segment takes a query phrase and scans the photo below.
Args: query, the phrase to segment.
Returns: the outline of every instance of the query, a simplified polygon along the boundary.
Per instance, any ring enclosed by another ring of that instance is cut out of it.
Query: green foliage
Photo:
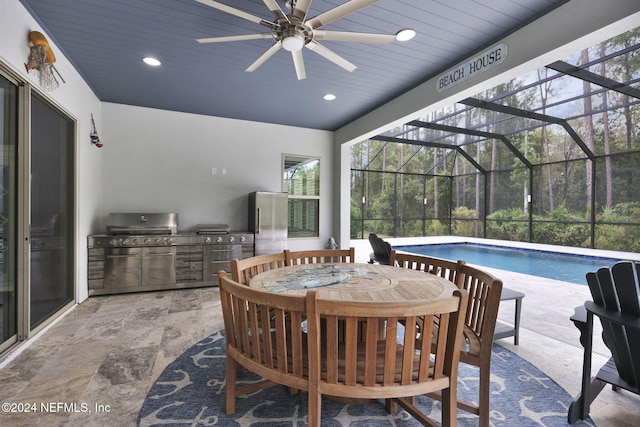
[[[640,252],[640,226],[637,222],[640,217],[640,202],[632,202],[628,203],[622,203],[609,208],[605,208],[602,213],[597,215],[597,222],[603,224],[596,227],[595,246],[602,249],[614,250],[632,252]]]
[[[486,226],[486,232],[487,238],[515,241],[528,241],[529,228],[528,225],[528,214],[520,209],[506,209],[497,211],[487,217]]]
[[[583,215],[569,211],[565,205],[561,205],[553,210],[547,212],[545,216],[534,216],[532,226],[532,241],[539,243],[567,246],[582,247],[590,234],[590,226]]]
[[[431,235],[436,236],[438,236],[445,235],[447,230],[446,229],[445,225],[442,224],[441,221],[437,220],[433,220],[430,224],[431,228]]]
[[[452,235],[459,236],[466,236],[471,237],[476,235],[475,231],[477,215],[476,211],[468,208],[464,206],[460,206],[452,211]]]
[[[532,227],[533,236],[531,241],[535,242],[556,245],[577,247],[588,246],[589,224],[542,222],[533,222]]]

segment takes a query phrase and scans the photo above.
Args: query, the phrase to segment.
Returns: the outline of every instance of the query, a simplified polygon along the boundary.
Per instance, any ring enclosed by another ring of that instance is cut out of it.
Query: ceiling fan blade
[[[278,51],[282,47],[280,42],[277,42],[273,45],[262,55],[252,64],[244,72],[253,72]]]
[[[270,10],[274,16],[278,21],[283,20],[288,21],[288,18],[284,13],[280,7],[276,2],[275,0],[262,0],[265,4]]]
[[[205,38],[195,39],[199,43],[216,43],[220,42],[241,41],[249,40],[266,39],[272,39],[273,37],[272,33],[260,33],[256,34],[252,34],[232,36],[213,37],[209,38]]]
[[[350,42],[377,43],[391,43],[395,41],[396,36],[394,35],[367,33],[346,32],[338,31],[314,30],[313,34],[315,39],[320,40],[343,41]]]
[[[294,10],[292,12],[292,16],[298,19],[298,20],[303,21],[306,17],[308,10],[310,6],[311,0],[298,0],[296,3]]]
[[[266,25],[271,27],[274,24],[270,22],[256,16],[213,0],[194,0],[200,3],[235,16],[245,19],[258,24]]]
[[[314,30],[319,27],[327,24],[350,14],[370,5],[378,1],[379,0],[353,0],[340,5],[306,21],[305,24],[309,26]]]
[[[313,40],[304,46],[310,49],[332,62],[346,70],[350,72],[354,71],[358,67],[334,52]]]
[[[299,51],[292,51],[292,56],[298,80],[301,80],[306,79],[306,73],[303,59],[302,50],[297,50]]]

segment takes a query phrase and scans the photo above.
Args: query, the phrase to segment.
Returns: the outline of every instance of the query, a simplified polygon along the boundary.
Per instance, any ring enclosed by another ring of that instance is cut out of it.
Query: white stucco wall
[[[104,130],[101,137],[105,144],[103,148],[103,166],[101,220],[95,231],[102,231],[108,212],[179,212],[180,230],[186,231],[201,223],[227,223],[235,230],[246,230],[248,226],[248,193],[255,191],[282,191],[282,154],[291,154],[321,157],[321,189],[320,239],[291,239],[288,245],[290,249],[321,248],[334,233],[333,216],[334,209],[333,194],[334,171],[333,132],[323,131],[175,112],[109,103],[103,103]],[[216,168],[218,174],[212,175],[212,168]]]

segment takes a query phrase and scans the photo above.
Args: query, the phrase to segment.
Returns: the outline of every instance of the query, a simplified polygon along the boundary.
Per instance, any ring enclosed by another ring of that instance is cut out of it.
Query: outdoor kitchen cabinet
[[[88,253],[88,282],[89,290],[99,290],[104,288],[104,278],[105,256],[105,248],[89,248]]]
[[[176,279],[177,283],[184,283],[203,282],[203,247],[201,244],[193,245],[183,245],[177,246],[176,273]]]
[[[94,247],[95,241],[95,236],[89,236],[88,259],[88,287],[90,296],[130,292],[217,286],[217,271],[208,273],[208,277],[204,276],[205,253],[210,253],[212,249],[219,245],[217,241],[219,236],[206,236],[184,233],[176,236],[189,235],[188,244],[178,244],[171,248],[175,249],[175,271],[162,275],[168,277],[167,283],[153,283],[137,286],[119,286],[116,279],[105,277],[105,270],[109,263],[125,261],[117,257],[113,258],[113,248],[103,247]],[[254,253],[253,234],[243,233],[234,235],[237,239],[237,250],[232,252],[234,257],[245,258],[252,257]],[[141,255],[139,270],[142,275],[144,259]],[[223,269],[230,262],[222,262],[220,265]],[[127,261],[132,267],[136,261]],[[232,235],[224,235],[222,239],[227,239]],[[166,250],[171,247],[159,247]]]

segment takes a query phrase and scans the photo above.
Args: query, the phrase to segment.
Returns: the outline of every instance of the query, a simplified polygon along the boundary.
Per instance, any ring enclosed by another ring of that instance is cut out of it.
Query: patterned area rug
[[[307,425],[307,395],[304,391],[291,396],[284,387],[278,386],[257,392],[250,396],[236,399],[236,414],[227,416],[224,409],[225,395],[225,344],[224,333],[220,331],[197,343],[166,368],[151,389],[139,414],[138,426],[143,427],[168,425],[201,426],[282,426],[301,427]],[[556,383],[535,367],[518,356],[498,345],[494,345],[492,362],[491,407],[491,423],[493,427],[567,426],[567,411],[572,397]],[[322,404],[322,425],[348,427],[375,426],[420,426],[418,422],[402,409],[392,415],[385,413],[383,400],[357,405],[341,404],[323,397]],[[477,401],[478,370],[461,363],[459,378],[459,397],[469,401]],[[437,422],[441,419],[440,403],[420,395],[417,406]],[[464,427],[478,426],[478,417],[458,410],[458,425]],[[244,382],[255,382],[258,377],[248,372],[240,380]],[[594,425],[591,421],[573,423],[573,427]]]

